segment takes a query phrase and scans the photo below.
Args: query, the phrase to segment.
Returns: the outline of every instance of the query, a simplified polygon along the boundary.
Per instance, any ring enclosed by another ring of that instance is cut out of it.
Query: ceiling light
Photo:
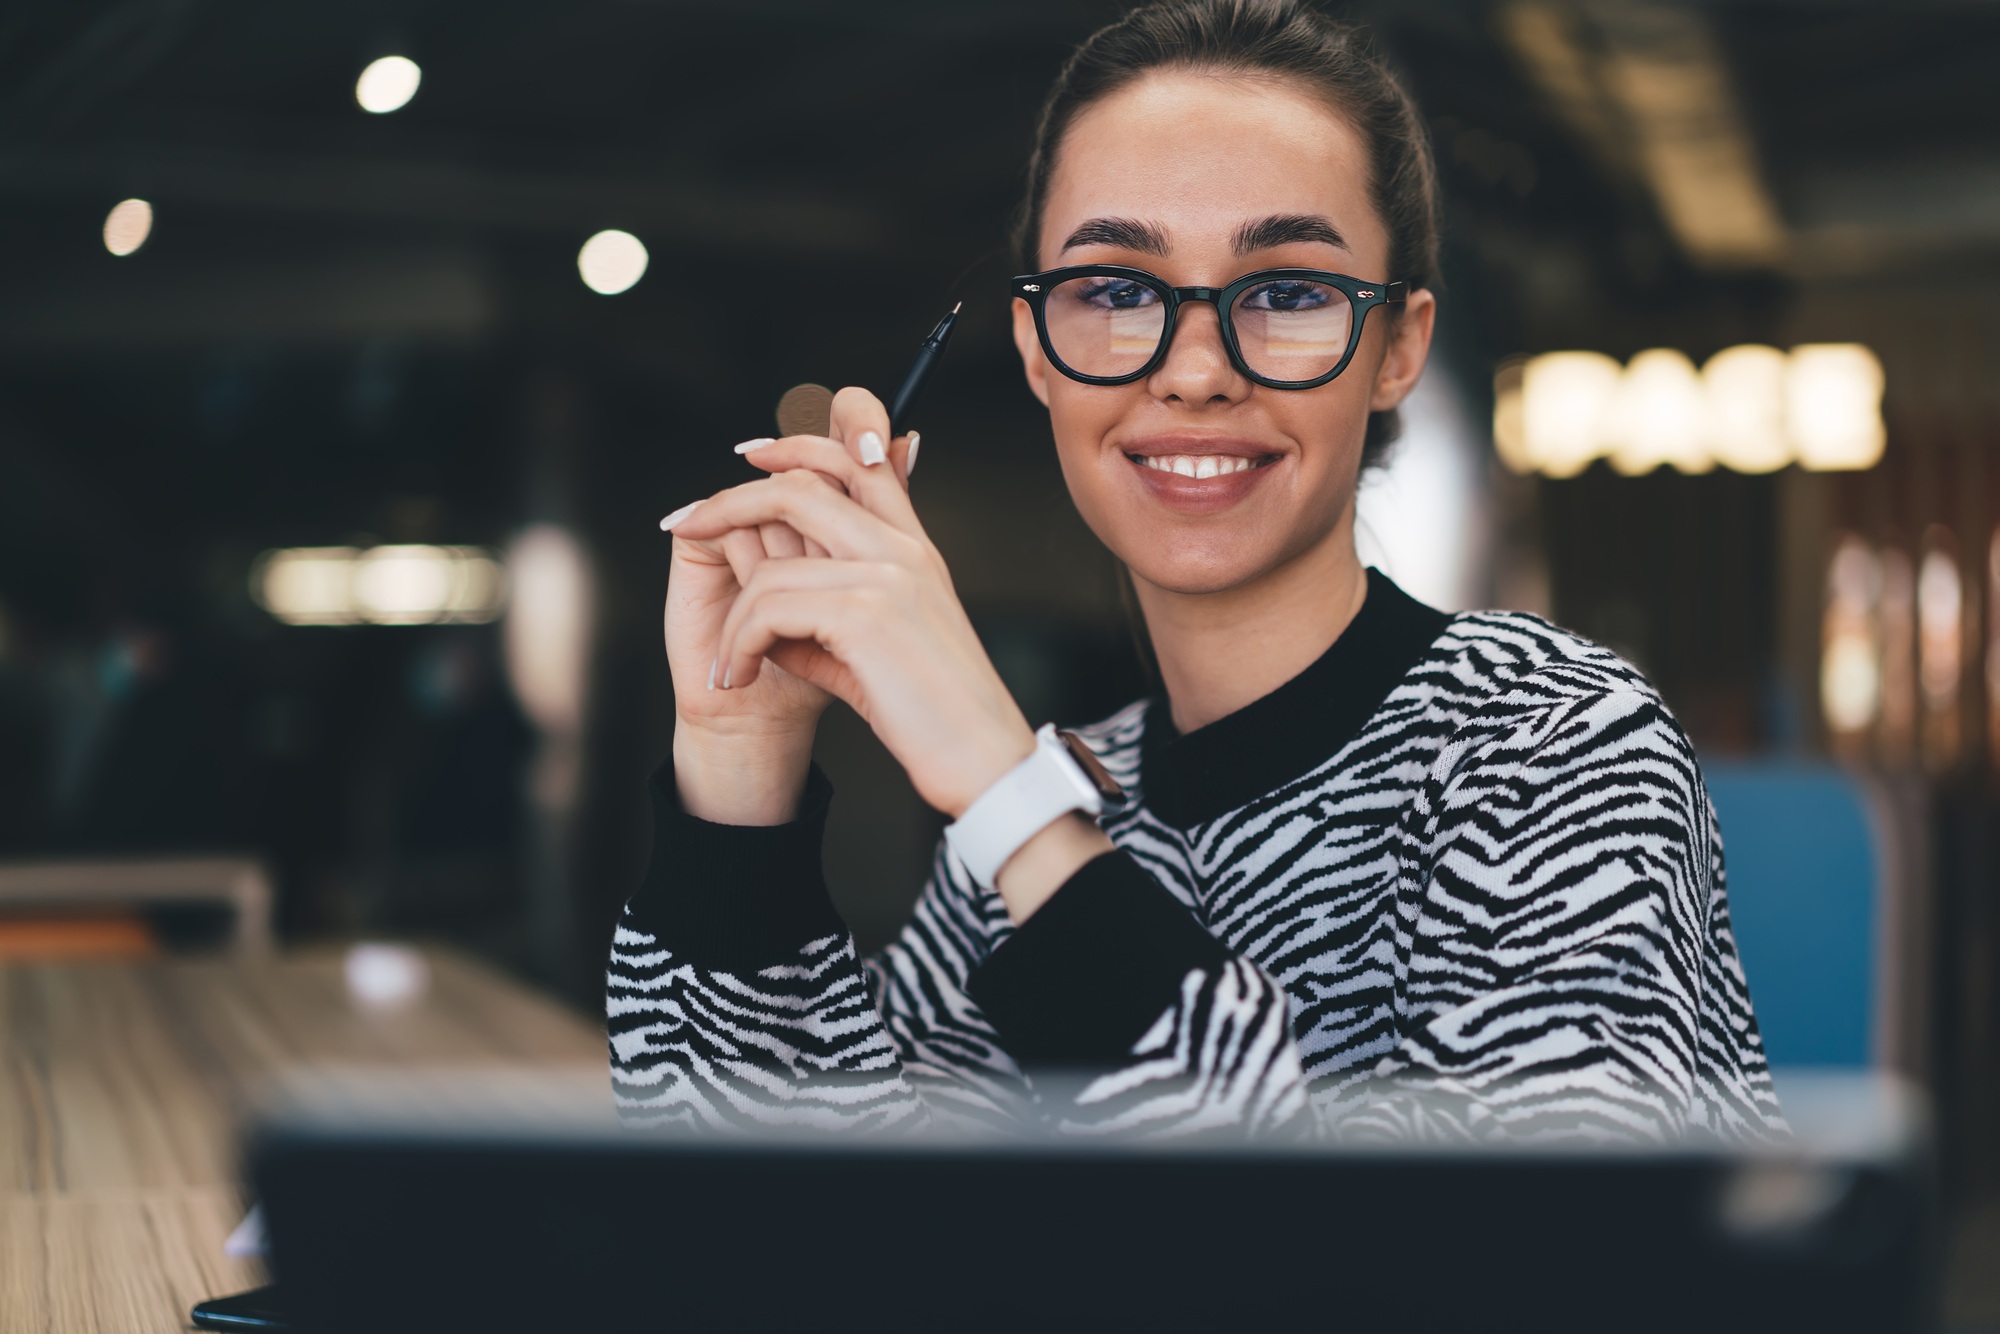
[[[577,258],[578,271],[587,287],[600,294],[613,295],[627,291],[640,280],[648,267],[649,256],[645,246],[636,236],[622,230],[611,229],[597,232],[582,246]]]
[[[350,624],[358,619],[351,591],[351,563],[358,552],[351,547],[289,549],[265,553],[253,568],[251,590],[254,599],[277,618],[288,623],[305,625]]]
[[[1785,428],[1785,384],[1787,357],[1777,347],[1748,344],[1727,348],[1711,357],[1702,370],[1703,391],[1707,403],[1710,446],[1718,463],[1734,471],[1751,475],[1773,471],[1791,461],[1792,452]]]
[[[418,624],[431,622],[451,606],[453,589],[453,558],[445,549],[427,546],[399,545],[376,547],[355,560],[352,585],[355,602],[366,620],[384,624]]]
[[[407,104],[417,93],[423,73],[415,62],[401,55],[390,55],[376,59],[363,69],[355,85],[356,102],[366,111],[377,114],[394,112]]]
[[[1885,378],[1879,361],[1871,350],[1859,344],[1812,344],[1793,348],[1788,362],[1786,384],[1786,421],[1799,463],[1808,470],[1858,470],[1873,467],[1883,455],[1887,434],[1880,410]]]
[[[1494,444],[1501,461],[1515,471],[1570,478],[1601,457],[1624,475],[1642,475],[1666,463],[1685,473],[1704,473],[1718,463],[1740,473],[1768,473],[1793,462],[1807,470],[1866,470],[1881,460],[1887,438],[1881,410],[1885,376],[1874,352],[1859,344],[1807,344],[1786,353],[1764,345],[1739,345],[1716,353],[1698,374],[1685,354],[1668,348],[1643,351],[1624,366],[1597,352],[1559,352],[1504,362],[1495,371]]]
[[[296,625],[479,623],[496,619],[506,599],[506,576],[496,559],[478,548],[387,544],[363,551],[353,547],[299,548],[266,552],[254,565],[251,577],[252,598],[279,620]]]
[[[102,231],[104,246],[113,256],[127,256],[139,250],[149,237],[153,222],[153,208],[147,200],[136,198],[129,198],[115,205],[106,216]]]
[[[1620,385],[1621,365],[1609,356],[1592,352],[1557,352],[1535,357],[1526,364],[1521,381],[1521,434],[1525,453],[1536,469],[1553,478],[1577,475],[1602,452],[1603,428],[1608,408]]]
[[[1667,463],[1686,474],[1710,471],[1714,462],[1708,448],[1707,412],[1701,381],[1691,360],[1679,351],[1661,348],[1641,352],[1626,366],[1609,409],[1606,437],[1611,446],[1609,457],[1613,468],[1626,476],[1644,475]]]

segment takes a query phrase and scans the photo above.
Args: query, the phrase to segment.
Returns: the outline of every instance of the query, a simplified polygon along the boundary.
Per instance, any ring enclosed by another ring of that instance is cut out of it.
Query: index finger
[[[902,481],[887,466],[865,467],[856,462],[846,445],[827,437],[795,436],[768,442],[759,442],[755,450],[743,450],[748,463],[773,475],[806,469],[892,525],[913,536],[924,535]]]
[[[865,467],[872,469],[888,464],[889,475],[906,484],[908,442],[906,438],[891,438],[891,425],[886,407],[878,397],[864,388],[849,385],[834,396],[829,419],[829,436],[845,445],[850,455]]]

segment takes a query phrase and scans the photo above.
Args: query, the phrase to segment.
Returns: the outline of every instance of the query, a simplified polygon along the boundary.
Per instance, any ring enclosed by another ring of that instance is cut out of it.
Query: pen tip
[[[961,310],[963,303],[961,299],[952,309],[951,314],[956,315]]]

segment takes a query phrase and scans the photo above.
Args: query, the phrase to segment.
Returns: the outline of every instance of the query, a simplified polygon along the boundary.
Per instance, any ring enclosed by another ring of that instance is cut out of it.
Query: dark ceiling
[[[812,4],[772,0],[509,0],[267,5],[238,0],[17,0],[0,12],[0,546],[0,593],[47,609],[76,603],[94,562],[216,560],[215,549],[452,527],[454,537],[490,540],[523,517],[521,387],[554,365],[590,384],[598,433],[658,462],[662,420],[689,438],[734,438],[790,382],[881,379],[947,299],[972,299],[953,375],[1017,401],[997,286],[1008,270],[1003,240],[1035,105],[1066,48],[1116,7],[1042,0]],[[1697,354],[1742,337],[1773,337],[1802,292],[1824,284],[1992,280],[2000,255],[2000,4],[1775,0],[1675,5],[1636,0],[1387,1],[1343,7],[1375,28],[1431,116],[1449,193],[1445,347],[1475,382],[1498,356],[1571,344],[1617,353],[1668,340]],[[625,297],[600,298],[576,281],[576,246],[608,225],[645,238],[653,268]],[[403,111],[371,117],[354,106],[353,79],[369,58],[393,50],[421,62],[423,89]],[[159,221],[142,252],[114,260],[97,236],[106,208],[128,194],[153,200]]]

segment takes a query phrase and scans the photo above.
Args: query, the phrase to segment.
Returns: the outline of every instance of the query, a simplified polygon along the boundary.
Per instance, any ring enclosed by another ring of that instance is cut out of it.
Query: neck
[[[1282,686],[1324,654],[1358,613],[1366,595],[1366,574],[1354,550],[1352,505],[1339,524],[1319,543],[1250,583],[1213,593],[1187,594],[1163,589],[1134,575],[1134,585],[1169,701],[1174,726],[1184,735],[1232,713]]]

